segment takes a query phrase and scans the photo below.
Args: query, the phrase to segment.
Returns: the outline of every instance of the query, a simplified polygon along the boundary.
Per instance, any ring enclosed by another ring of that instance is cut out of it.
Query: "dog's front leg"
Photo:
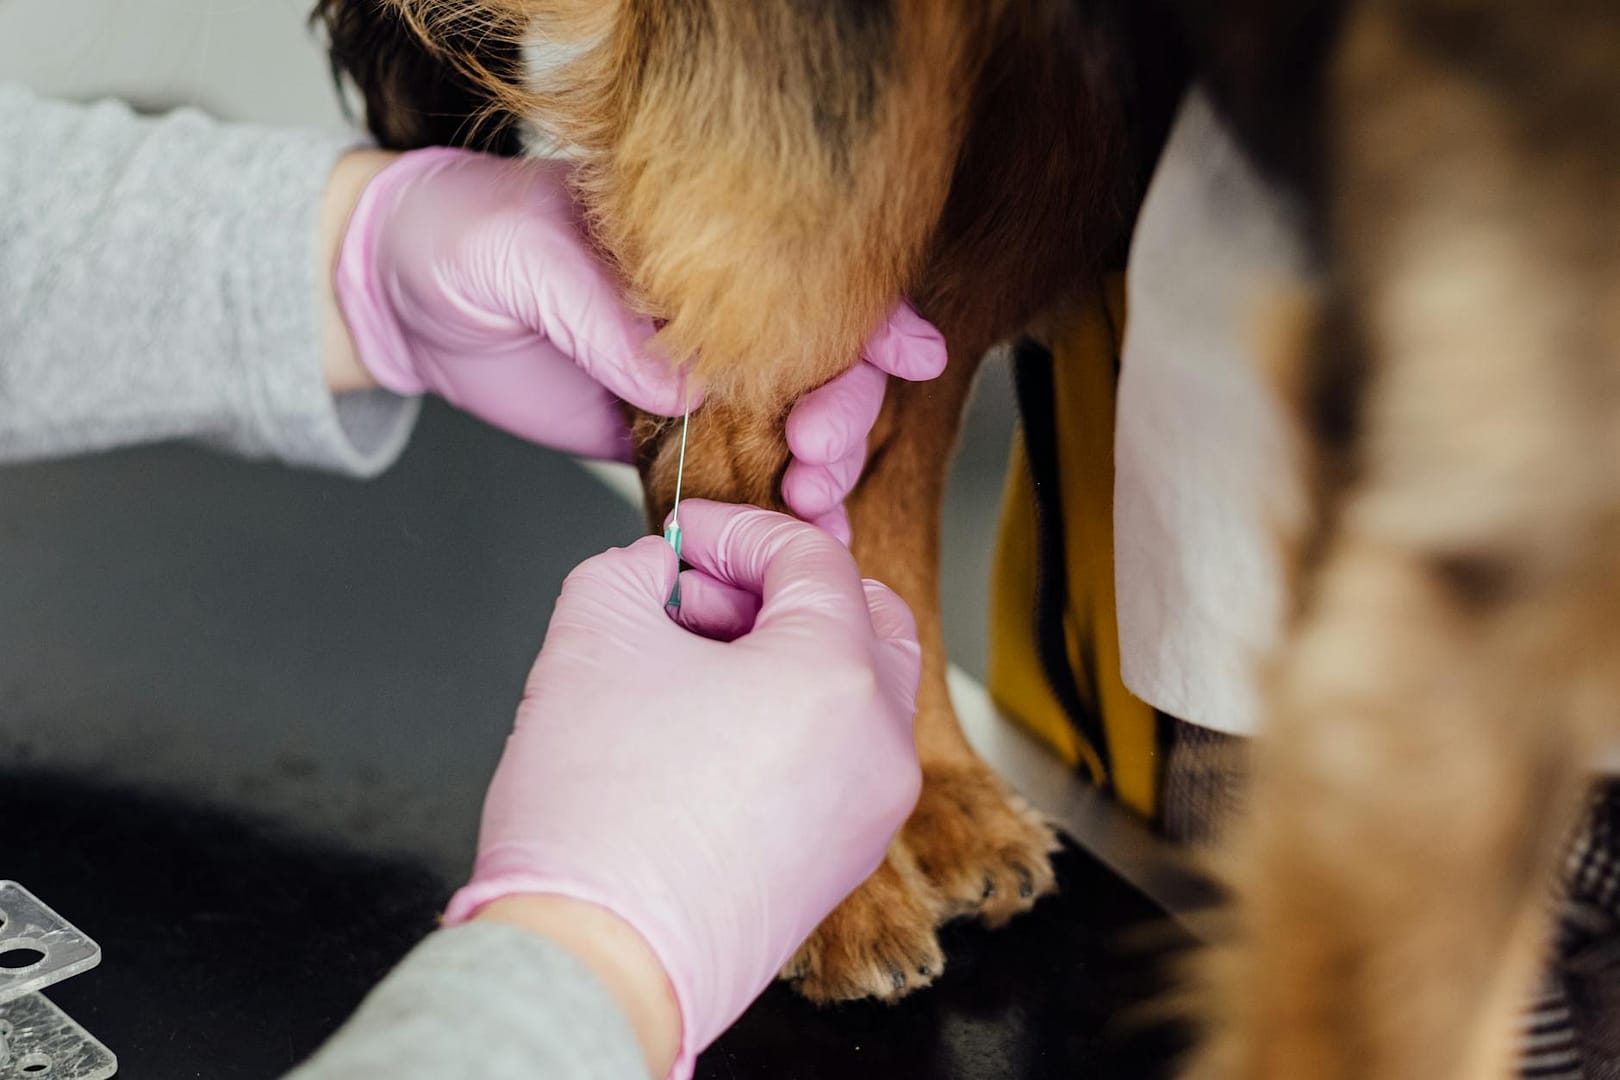
[[[931,887],[919,874],[902,838],[894,843],[884,864],[826,920],[785,971],[811,999],[826,1000],[868,997],[892,998],[932,980],[944,964],[935,932],[943,910]],[[682,496],[750,503],[784,512],[779,483],[790,458],[782,428],[786,416],[712,399],[691,415]],[[673,500],[679,454],[679,423],[643,414],[636,416],[633,427],[652,529],[660,530]],[[897,578],[893,559],[864,557],[863,524],[855,524],[862,573],[888,582],[914,607],[924,644],[924,687],[943,674],[935,598],[918,596],[917,586],[932,587],[938,577],[931,569],[918,576],[910,566]],[[937,507],[927,506],[913,522],[897,519],[891,532],[915,533],[937,517]]]
[[[1026,908],[1052,887],[1052,835],[1036,815],[1011,796],[963,738],[948,696],[939,600],[940,512],[949,455],[977,365],[974,357],[953,356],[944,377],[922,385],[891,381],[883,413],[872,435],[868,468],[850,502],[854,550],[864,574],[888,583],[908,601],[916,616],[925,661],[918,701],[917,738],[926,781],[918,808],[882,867],[823,924],[784,972],[812,1000],[891,999],[934,980],[944,967],[934,930],[946,917],[977,913],[995,925]],[[692,417],[683,496],[712,497],[782,509],[779,482],[788,459],[780,415],[765,415],[719,401],[705,405]],[[654,528],[660,527],[673,495],[678,441],[675,424],[642,415],[634,424]]]
[[[891,998],[934,980],[943,964],[931,929],[946,918],[975,914],[998,926],[1054,887],[1049,858],[1055,841],[1042,820],[1008,791],[965,741],[949,698],[939,596],[941,515],[947,466],[978,361],[977,354],[953,355],[944,377],[926,384],[891,383],[884,412],[872,437],[868,468],[850,502],[855,551],[863,572],[894,587],[913,607],[923,647],[923,674],[918,698],[917,741],[925,779],[920,801],[883,870],[832,914],[785,972],[815,1001],[870,997]]]

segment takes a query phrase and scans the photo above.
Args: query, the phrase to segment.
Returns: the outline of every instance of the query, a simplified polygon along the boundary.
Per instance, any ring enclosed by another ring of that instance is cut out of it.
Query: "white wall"
[[[317,38],[306,24],[312,0],[0,0],[0,80],[21,82],[47,94],[75,98],[118,96],[149,108],[191,104],[223,117],[276,123],[341,127],[344,123]]]

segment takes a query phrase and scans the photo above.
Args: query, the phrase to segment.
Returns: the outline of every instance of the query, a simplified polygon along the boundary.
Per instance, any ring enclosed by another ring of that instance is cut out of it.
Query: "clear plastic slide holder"
[[[104,1080],[117,1074],[117,1057],[44,996],[42,989],[95,967],[101,960],[100,946],[14,881],[0,881],[0,1080]]]

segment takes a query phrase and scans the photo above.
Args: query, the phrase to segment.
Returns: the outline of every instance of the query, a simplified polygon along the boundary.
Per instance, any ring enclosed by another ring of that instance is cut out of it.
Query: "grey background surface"
[[[640,533],[640,514],[566,457],[521,443],[434,404],[401,462],[380,480],[364,483],[229,460],[187,446],[148,447],[73,461],[0,469],[0,758],[92,771],[115,781],[175,787],[382,850],[413,852],[451,877],[466,872],[484,787],[562,578],[581,558]],[[0,4],[0,77],[67,98],[117,95],[154,109],[189,103],[231,119],[340,128],[345,124],[301,0],[3,0]],[[947,636],[952,655],[965,669],[982,674],[988,561],[1013,413],[1005,368],[995,363],[983,376],[953,475],[945,550]]]

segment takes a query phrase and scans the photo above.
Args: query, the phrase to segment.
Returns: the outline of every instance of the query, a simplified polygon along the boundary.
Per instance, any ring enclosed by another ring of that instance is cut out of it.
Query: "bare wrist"
[[[337,298],[334,276],[351,215],[369,181],[397,158],[398,154],[377,150],[356,150],[345,154],[337,162],[328,178],[320,212],[317,277],[321,323],[321,358],[327,386],[334,393],[376,388],[376,381],[358,358]]]
[[[680,1011],[665,971],[651,947],[631,925],[603,907],[571,898],[551,895],[517,895],[490,902],[473,917],[475,921],[496,922],[514,926],[550,938],[581,960],[620,1004],[641,1045],[650,1076],[657,1080],[666,1076],[680,1047]]]

